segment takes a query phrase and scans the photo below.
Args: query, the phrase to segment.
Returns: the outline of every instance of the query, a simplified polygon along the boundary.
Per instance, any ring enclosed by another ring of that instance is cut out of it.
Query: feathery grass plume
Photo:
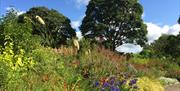
[[[40,24],[41,23],[43,25],[45,25],[45,23],[43,19],[39,16],[37,14],[36,18]]]
[[[92,52],[91,51],[89,48],[86,52],[85,50],[85,54],[88,55]]]
[[[79,48],[79,43],[77,39],[73,39],[73,44],[77,49],[78,51],[80,47]]]

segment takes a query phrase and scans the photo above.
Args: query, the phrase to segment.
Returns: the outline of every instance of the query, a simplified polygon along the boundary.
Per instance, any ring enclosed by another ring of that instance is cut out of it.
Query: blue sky
[[[177,20],[180,15],[180,0],[139,0],[142,5],[144,9],[144,13],[142,17],[147,25],[148,34],[147,36],[149,40],[149,43],[151,43],[155,40],[159,38],[162,34],[170,34],[177,35],[180,30],[180,26],[177,24]],[[9,6],[13,6],[21,11],[21,13],[25,12],[26,11],[32,7],[39,6],[45,6],[51,9],[52,8],[57,10],[61,13],[69,18],[72,22],[72,26],[77,30],[78,30],[79,25],[80,25],[83,18],[85,14],[86,9],[86,5],[87,5],[89,0],[0,0],[0,15],[5,14],[5,13]],[[132,50],[133,45],[126,45],[129,47],[125,48],[121,48],[124,49],[126,50],[124,51]],[[81,34],[79,31],[77,31],[77,34],[80,38]],[[131,49],[127,49],[130,48],[131,46]]]
[[[86,9],[87,1],[89,0],[0,0],[0,11],[1,15],[5,12],[7,7],[11,6],[11,5],[22,11],[26,11],[30,8],[36,6],[46,6],[46,7],[55,9],[62,13],[73,21],[75,21],[81,19],[84,15]],[[167,25],[171,25],[175,24],[180,14],[180,0],[140,0],[140,3],[143,5],[144,9],[144,16],[145,14],[144,20],[147,22],[151,22],[162,25],[167,24]]]

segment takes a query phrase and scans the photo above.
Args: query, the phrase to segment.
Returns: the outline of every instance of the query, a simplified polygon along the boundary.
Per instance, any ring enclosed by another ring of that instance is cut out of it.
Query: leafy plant
[[[138,91],[164,91],[164,87],[160,84],[161,83],[156,80],[149,79],[148,77],[141,77],[143,78],[139,78],[137,82],[137,87],[138,85],[139,89]]]
[[[0,34],[1,32],[0,38],[1,46],[4,46],[5,40],[4,40],[6,36],[12,37],[11,38],[14,43],[13,48],[13,50],[16,54],[16,50],[20,49],[21,48],[25,50],[27,52],[31,51],[31,50],[40,45],[40,38],[37,36],[33,36],[32,33],[32,26],[31,21],[27,19],[27,20],[23,21],[25,22],[23,23],[18,22],[18,19],[17,12],[13,11],[15,10],[10,10],[10,12],[9,10],[7,14],[3,19],[3,21],[0,26],[1,28]]]

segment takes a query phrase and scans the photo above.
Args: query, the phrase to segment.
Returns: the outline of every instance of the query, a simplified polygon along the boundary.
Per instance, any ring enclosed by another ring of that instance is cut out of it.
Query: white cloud
[[[83,37],[81,31],[77,31],[76,34],[79,40],[80,39]]]
[[[148,42],[151,43],[155,40],[156,40],[163,34],[177,35],[178,34],[180,30],[180,26],[177,24],[171,26],[167,25],[162,26],[162,27],[157,24],[149,23],[145,23],[147,24],[148,36],[147,34],[148,40]]]
[[[157,40],[162,34],[177,35],[180,31],[180,25],[176,24],[171,26],[167,25],[160,26],[159,24],[147,23],[146,22],[147,26],[148,33],[147,35],[149,44],[150,43],[154,42],[154,40]],[[124,44],[116,48],[117,51],[128,53],[136,53],[142,51],[143,48],[138,45],[131,44],[127,43],[129,44]]]
[[[82,19],[86,16],[84,15],[82,15],[78,20],[74,21],[71,22],[71,24],[72,28],[76,29],[76,34],[79,39],[81,39],[83,37],[81,31],[79,29],[80,26],[82,22],[81,23]]]
[[[145,18],[145,13],[143,13],[142,16],[142,18]]]
[[[180,31],[180,25],[178,24],[174,24],[176,25],[171,26],[168,32],[168,34],[177,35]]]
[[[128,43],[126,44],[124,44],[116,48],[117,51],[128,53],[137,53],[142,51],[142,47],[138,46],[140,45],[136,45]]]
[[[18,16],[25,13],[25,11],[18,11],[17,14]]]
[[[80,32],[79,27],[81,24],[81,20],[76,20],[78,21],[72,21],[71,24],[72,28],[76,29],[76,34],[79,39],[83,38],[82,37],[81,30]]]
[[[77,8],[79,8],[83,5],[88,5],[88,4],[90,0],[75,0],[75,1]]]
[[[81,23],[81,21],[79,20],[77,21],[72,21],[71,24],[72,28],[77,29],[78,29]]]
[[[82,5],[87,5],[88,4],[90,0],[76,0],[77,4]]]
[[[7,7],[6,9],[7,11],[11,9],[13,7]]]

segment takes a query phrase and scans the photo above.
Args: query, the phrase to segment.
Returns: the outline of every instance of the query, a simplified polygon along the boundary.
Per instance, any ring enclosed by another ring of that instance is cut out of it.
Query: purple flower
[[[122,82],[118,81],[117,80],[116,85],[120,86],[122,84],[120,83]]]
[[[111,86],[111,91],[120,91],[120,89],[114,86],[112,88]]]
[[[120,80],[120,85],[122,85],[126,84],[126,80],[122,80],[121,82]]]
[[[115,83],[115,78],[111,78],[109,83],[112,85]]]
[[[137,80],[138,79],[134,79],[130,81],[129,84],[131,86],[134,84],[136,84]]]
[[[126,84],[126,80],[122,80],[124,81],[118,81],[117,80],[116,85],[119,86]]]
[[[97,80],[95,83],[95,87],[98,87],[99,86],[99,82]]]
[[[107,87],[111,85],[110,84],[106,82],[104,82],[103,85],[103,87]]]

